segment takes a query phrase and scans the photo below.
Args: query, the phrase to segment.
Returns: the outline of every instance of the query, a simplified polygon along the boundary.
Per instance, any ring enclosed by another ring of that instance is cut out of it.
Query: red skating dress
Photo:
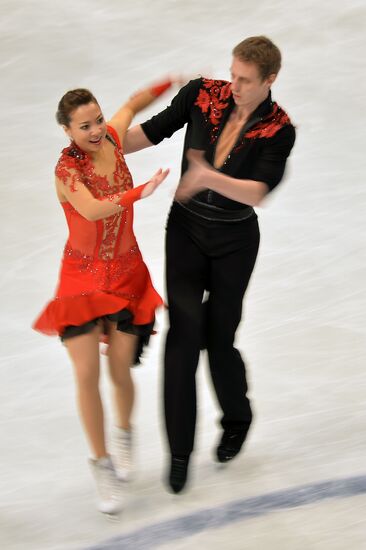
[[[139,336],[139,354],[152,331],[156,308],[163,304],[162,299],[153,287],[148,270],[144,262],[133,231],[133,205],[118,213],[97,221],[89,221],[76,211],[69,202],[62,202],[62,206],[64,210],[69,230],[69,236],[64,251],[59,278],[59,283],[53,300],[49,302],[41,314],[34,323],[33,328],[48,335],[58,335],[65,338],[90,331],[98,319],[106,317],[117,322],[117,328]],[[108,196],[127,191],[133,187],[132,178],[124,159],[117,133],[112,127],[107,126],[107,138],[115,148],[116,165],[113,185],[109,183],[106,177],[96,174],[90,157],[73,143],[63,150],[55,170],[56,176],[72,189],[76,182],[81,181],[98,200],[108,200]]]

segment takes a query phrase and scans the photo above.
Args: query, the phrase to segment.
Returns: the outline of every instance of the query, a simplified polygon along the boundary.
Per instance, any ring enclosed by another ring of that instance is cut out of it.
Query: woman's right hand
[[[170,171],[169,169],[163,170],[160,168],[145,185],[143,190],[141,194],[141,199],[145,198],[152,194],[161,183],[165,180],[168,175]]]

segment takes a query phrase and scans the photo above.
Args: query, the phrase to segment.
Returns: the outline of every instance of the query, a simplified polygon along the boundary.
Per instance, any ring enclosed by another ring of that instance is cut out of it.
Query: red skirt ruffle
[[[34,329],[47,335],[62,335],[67,326],[78,326],[98,318],[127,309],[132,315],[132,324],[137,325],[145,325],[153,322],[155,317],[155,310],[163,304],[163,300],[153,287],[148,270],[139,253],[133,266],[129,264],[128,269],[118,260],[105,261],[99,260],[95,261],[86,268],[73,258],[64,258],[61,269],[59,286],[54,299],[48,303],[33,325]]]

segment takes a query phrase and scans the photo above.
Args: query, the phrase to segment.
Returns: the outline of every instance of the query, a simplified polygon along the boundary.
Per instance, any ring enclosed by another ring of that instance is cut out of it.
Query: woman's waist
[[[91,251],[82,250],[68,241],[67,242],[64,248],[63,259],[64,261],[98,263],[104,264],[113,262],[122,263],[126,261],[130,261],[132,258],[141,259],[141,252],[136,242],[132,243],[129,247],[115,251],[115,247],[101,246],[91,252]]]

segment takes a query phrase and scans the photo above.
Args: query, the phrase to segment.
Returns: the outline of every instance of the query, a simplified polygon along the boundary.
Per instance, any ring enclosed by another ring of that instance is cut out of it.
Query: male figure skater
[[[252,419],[243,359],[234,345],[235,334],[241,318],[242,302],[256,260],[259,243],[257,216],[253,208],[278,185],[283,176],[287,159],[295,141],[295,130],[284,110],[271,99],[271,87],[281,67],[281,52],[267,37],[255,36],[244,40],[234,48],[231,66],[231,82],[200,78],[191,81],[178,92],[170,106],[144,123],[128,130],[124,152],[129,153],[160,142],[187,124],[182,161],[182,176],[168,219],[166,237],[166,277],[170,324],[165,348],[164,393],[166,427],[171,456],[171,462],[168,481],[174,492],[179,493],[186,484],[190,454],[193,450],[196,416],[196,394],[195,375],[204,336],[214,388],[223,414],[221,420],[223,431],[216,450],[218,462],[228,462],[238,454],[246,438]],[[205,290],[209,295],[203,304]]]

